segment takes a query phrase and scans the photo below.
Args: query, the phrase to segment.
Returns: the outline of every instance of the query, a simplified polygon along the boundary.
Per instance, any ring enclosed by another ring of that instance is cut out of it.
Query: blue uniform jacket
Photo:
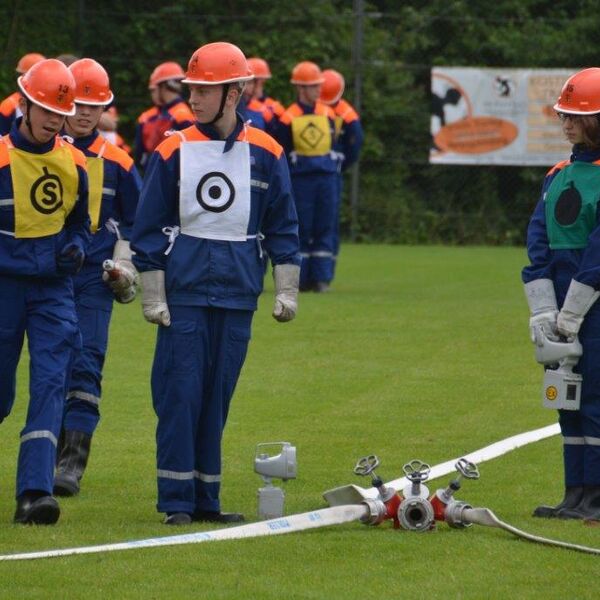
[[[131,241],[132,248],[136,253],[132,261],[140,271],[165,270],[168,304],[193,305],[250,310],[256,310],[258,296],[263,288],[264,265],[261,253],[261,242],[273,264],[300,264],[297,217],[293,199],[286,160],[281,147],[265,132],[246,126],[245,132],[240,114],[235,129],[225,142],[225,153],[237,139],[246,139],[250,146],[251,207],[247,233],[250,237],[261,233],[265,240],[251,239],[237,242],[207,239],[180,234],[168,254],[169,240],[163,231],[164,227],[179,226],[179,151],[182,141],[179,134],[172,135],[159,146],[151,157],[144,181]],[[213,126],[196,124],[181,133],[188,139],[195,141],[220,139]]]
[[[64,246],[74,242],[86,251],[90,240],[88,208],[88,183],[86,171],[81,165],[77,163],[78,183],[78,198],[73,209],[66,218],[64,229],[55,234],[38,238],[24,238],[18,239],[6,233],[0,233],[0,273],[7,275],[17,275],[39,277],[61,277],[65,275],[57,271],[56,257]],[[14,206],[10,201],[14,198],[10,167],[10,163],[0,164],[0,232],[15,232]],[[42,146],[31,144],[17,131],[22,118],[19,118],[13,125],[9,135],[14,147],[33,154],[45,154],[54,148],[55,138]]]
[[[91,135],[73,140],[73,145],[88,157],[96,157],[106,142],[102,157],[103,161],[104,175],[100,214],[97,231],[92,235],[92,240],[87,252],[83,270],[90,266],[96,269],[106,259],[112,257],[113,248],[117,239],[116,233],[106,226],[110,218],[116,221],[122,238],[128,240],[130,237],[142,183],[132,158],[124,151],[102,137],[95,130]]]
[[[530,221],[527,234],[527,248],[530,264],[522,270],[522,279],[524,283],[543,278],[552,279],[555,283],[557,296],[561,305],[571,279],[575,279],[581,283],[591,286],[596,289],[600,289],[600,227],[596,227],[589,236],[587,248],[581,249],[566,249],[552,250],[549,245],[546,228],[544,197],[553,179],[559,171],[560,164],[550,170],[543,182],[541,197]],[[574,146],[570,161],[594,162],[600,159],[600,151],[587,151]],[[596,222],[600,225],[600,202],[596,212]]]

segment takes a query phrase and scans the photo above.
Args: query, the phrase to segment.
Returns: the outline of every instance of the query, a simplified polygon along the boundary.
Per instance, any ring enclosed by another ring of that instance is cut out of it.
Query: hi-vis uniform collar
[[[18,238],[37,238],[55,234],[62,230],[67,217],[73,209],[77,200],[79,180],[76,162],[72,151],[61,138],[56,137],[51,151],[41,154],[35,154],[13,146],[9,136],[0,137],[0,152],[8,152],[13,190],[13,195],[15,227],[14,236]]]

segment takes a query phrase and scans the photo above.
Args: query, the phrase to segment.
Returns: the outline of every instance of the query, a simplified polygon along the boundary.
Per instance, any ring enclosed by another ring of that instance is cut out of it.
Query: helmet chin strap
[[[221,100],[220,105],[215,117],[207,124],[211,125],[215,124],[223,115],[223,111],[230,86],[231,84],[227,83],[223,84],[223,88]]]
[[[43,141],[38,139],[34,134],[31,126],[30,113],[32,102],[28,99],[26,99],[27,107],[26,113],[23,116],[24,121],[31,136],[37,143],[41,144],[45,143]]]

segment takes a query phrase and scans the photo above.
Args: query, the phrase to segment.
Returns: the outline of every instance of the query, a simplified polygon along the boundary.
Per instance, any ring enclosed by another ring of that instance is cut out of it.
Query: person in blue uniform
[[[79,493],[80,481],[87,466],[93,434],[99,422],[102,372],[107,349],[109,327],[114,299],[125,304],[135,298],[135,271],[128,242],[141,188],[141,180],[130,156],[98,134],[97,125],[106,105],[111,103],[114,97],[110,87],[109,77],[103,66],[91,58],[83,58],[68,66],[75,80],[75,115],[67,117],[64,128],[65,138],[71,139],[74,146],[86,156],[89,182],[89,210],[91,222],[92,240],[81,270],[74,277],[75,300],[82,340],[82,348],[76,355],[72,366],[65,408],[54,487],[54,494],[62,496],[71,496]],[[112,279],[101,269],[105,259],[112,259],[122,277]]]
[[[334,260],[333,264],[334,274],[338,259],[340,244],[340,237],[339,232],[343,185],[343,177],[345,172],[358,161],[363,141],[363,131],[359,115],[351,104],[342,97],[344,92],[345,82],[343,75],[334,69],[325,69],[323,73],[323,83],[321,87],[320,100],[332,108],[335,115],[335,143],[334,147],[339,163],[338,177],[337,181],[338,185],[336,199],[336,222],[334,238]]]
[[[163,141],[165,133],[171,130],[180,130],[188,127],[194,122],[194,116],[188,105],[181,96],[182,88],[181,80],[185,77],[182,67],[176,62],[170,61],[159,64],[150,75],[148,87],[154,105],[142,113],[138,118],[135,131],[134,152],[134,158],[137,166],[141,169],[145,169],[149,158],[154,149]]]
[[[8,135],[0,138],[0,357],[0,423],[11,413],[16,391],[16,371],[26,332],[30,359],[29,406],[25,426],[21,432],[17,474],[15,523],[55,524],[60,515],[60,507],[52,494],[56,453],[70,362],[79,343],[72,277],[83,263],[90,236],[88,210],[88,187],[84,155],[58,137],[66,116],[74,115],[74,79],[66,66],[54,58],[35,63],[17,82],[23,97],[18,101],[22,116],[17,119]]]
[[[19,91],[15,91],[0,102],[0,135],[4,135],[8,133],[17,117],[21,116],[19,105],[19,101],[22,95]],[[40,53],[28,53],[21,57],[18,62],[16,68],[17,74],[22,75],[26,73],[29,68],[38,62],[47,58]]]
[[[333,275],[333,264],[335,233],[338,160],[333,148],[335,139],[334,114],[330,107],[319,101],[320,90],[323,79],[321,70],[315,63],[304,61],[296,65],[292,71],[291,82],[296,88],[298,100],[288,107],[275,126],[274,135],[284,149],[288,158],[294,194],[299,220],[299,230],[302,259],[300,291],[328,292]]]
[[[583,378],[580,410],[558,410],[563,443],[564,499],[556,506],[541,505],[535,509],[533,516],[600,520],[600,371],[597,364],[600,359],[600,305],[597,301],[600,279],[600,67],[579,71],[567,80],[554,107],[561,120],[564,134],[573,145],[571,156],[553,167],[544,180],[541,197],[528,227],[527,245],[530,264],[523,269],[522,276],[531,313],[530,327],[541,329],[549,339],[557,341],[579,337],[584,352],[577,366]]]
[[[243,520],[242,514],[222,512],[219,498],[221,479],[221,440],[231,400],[245,357],[251,334],[251,323],[263,285],[263,248],[271,258],[276,293],[273,315],[278,322],[290,321],[296,314],[300,258],[297,219],[285,156],[280,145],[266,133],[245,124],[236,109],[246,81],[252,77],[242,50],[225,41],[202,45],[190,58],[184,82],[191,87],[190,102],[197,121],[192,127],[173,134],[155,150],[148,165],[132,235],[133,262],[140,272],[144,318],[159,325],[151,380],[153,403],[158,419],[156,436],[157,448],[158,512],[166,513],[165,524],[178,525],[198,521],[229,523]]]

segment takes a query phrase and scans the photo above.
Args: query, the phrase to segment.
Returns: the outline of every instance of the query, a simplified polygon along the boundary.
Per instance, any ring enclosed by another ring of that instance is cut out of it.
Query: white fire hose
[[[353,504],[336,505],[329,508],[218,530],[92,546],[0,555],[0,562],[59,557],[153,547],[192,544],[213,541],[249,538],[284,534],[352,522],[377,523],[385,511],[384,502],[372,496],[377,495],[376,489],[366,490],[357,486],[347,486],[330,491],[336,500],[349,494],[352,498],[348,502],[357,502]],[[526,540],[592,554],[600,554],[600,549],[539,537],[522,531],[500,520],[488,508],[473,508],[464,502],[455,502],[447,506],[446,520],[451,526],[462,527],[474,524],[502,529]],[[556,425],[525,433],[491,445],[467,456],[482,461],[488,460],[528,443],[554,435],[558,427]],[[456,459],[430,468],[433,478],[448,473]],[[384,484],[395,488],[397,483],[406,482],[406,477]]]
[[[226,540],[258,537],[288,533],[341,524],[359,520],[365,515],[367,510],[364,505],[349,505],[323,509],[240,526],[205,532],[201,532],[118,543],[93,546],[14,554],[0,555],[0,561],[27,560],[126,550],[147,547],[167,546],[199,543],[211,541]]]

